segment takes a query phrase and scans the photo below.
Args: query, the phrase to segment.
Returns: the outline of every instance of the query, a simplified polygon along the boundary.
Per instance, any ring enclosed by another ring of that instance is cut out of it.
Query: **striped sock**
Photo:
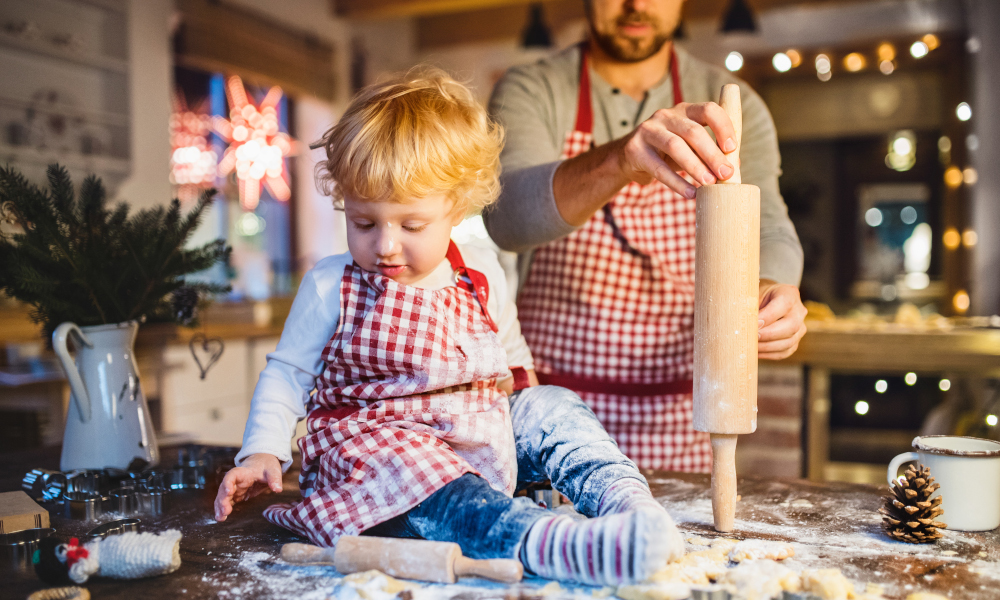
[[[647,485],[638,479],[632,478],[623,478],[615,481],[606,489],[601,497],[598,508],[598,516],[604,516],[621,513],[640,508],[648,508],[654,510],[664,510],[662,505],[654,499]]]
[[[654,498],[646,484],[640,480],[633,478],[622,478],[612,483],[602,494],[598,509],[598,516],[605,516],[624,513],[637,510],[645,510],[662,512],[666,523],[660,531],[661,535],[665,540],[668,547],[667,562],[673,562],[682,558],[685,554],[684,541],[671,518],[661,503]]]
[[[667,512],[642,509],[614,515],[579,521],[563,516],[547,517],[539,520],[529,529],[520,553],[520,559],[528,571],[545,578],[562,580],[591,585],[615,585],[642,581],[666,563],[670,549],[666,537],[660,533],[667,527],[673,527]]]

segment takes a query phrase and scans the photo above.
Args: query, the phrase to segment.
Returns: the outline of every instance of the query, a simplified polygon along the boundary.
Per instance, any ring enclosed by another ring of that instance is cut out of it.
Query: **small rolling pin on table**
[[[695,430],[710,433],[713,452],[712,477],[712,499],[715,529],[726,532],[733,530],[736,495],[735,451],[738,434],[749,434],[756,430],[757,356],[759,265],[760,191],[756,186],[741,183],[739,162],[742,128],[742,119],[739,86],[727,83],[722,89],[720,103],[734,125],[736,149],[726,157],[735,167],[731,179],[698,188],[696,200],[695,308],[693,393]]]
[[[281,559],[293,564],[333,565],[341,574],[356,573],[375,569],[395,577],[440,583],[456,583],[459,577],[476,576],[504,583],[516,583],[522,580],[523,568],[519,560],[507,559],[475,560],[463,556],[459,545],[454,543],[394,538],[344,536],[339,539],[335,548],[324,548],[306,544],[294,543],[285,544],[281,551]]]

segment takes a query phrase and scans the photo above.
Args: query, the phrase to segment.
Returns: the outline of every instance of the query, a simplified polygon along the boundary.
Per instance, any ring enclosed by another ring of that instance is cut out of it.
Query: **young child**
[[[492,251],[455,245],[450,232],[470,210],[483,209],[496,198],[502,133],[463,86],[437,71],[367,88],[355,98],[340,121],[324,137],[327,159],[318,173],[346,214],[349,253],[323,259],[303,278],[276,351],[270,355],[256,388],[237,466],[226,475],[216,498],[216,519],[224,521],[235,503],[266,490],[281,491],[281,474],[292,462],[289,444],[298,419],[307,418],[308,434],[299,440],[302,458],[299,503],[269,506],[264,517],[323,546],[333,546],[340,536],[364,533],[457,542],[467,557],[520,559],[528,572],[544,577],[598,585],[640,581],[671,559],[683,555],[683,543],[668,514],[652,497],[641,473],[620,451],[578,396],[562,388],[535,385],[532,359],[520,331],[502,269]],[[512,499],[519,474],[524,483],[548,479],[590,519],[579,520],[540,508],[525,498]]]

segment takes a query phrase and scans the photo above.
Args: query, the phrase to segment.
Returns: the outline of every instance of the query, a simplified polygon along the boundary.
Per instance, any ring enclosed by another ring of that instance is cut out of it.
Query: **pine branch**
[[[0,291],[32,306],[32,318],[44,325],[46,334],[63,321],[71,320],[83,326],[122,321],[147,316],[151,321],[172,319],[169,295],[185,284],[185,276],[206,269],[229,256],[230,250],[221,239],[189,250],[183,247],[200,223],[205,209],[210,205],[213,192],[207,193],[186,214],[176,200],[168,206],[142,210],[130,215],[126,202],[109,209],[106,192],[99,178],[87,177],[76,196],[67,171],[55,164],[48,169],[48,189],[40,190],[11,168],[0,168],[0,201],[23,227],[24,231],[0,238]],[[228,286],[201,283],[189,285],[200,294],[227,292]]]

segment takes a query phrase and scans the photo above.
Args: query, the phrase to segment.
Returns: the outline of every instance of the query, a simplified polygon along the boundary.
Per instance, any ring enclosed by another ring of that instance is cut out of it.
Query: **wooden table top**
[[[881,532],[877,511],[881,491],[874,487],[849,484],[740,478],[735,530],[729,538],[791,541],[797,550],[792,568],[840,568],[853,582],[883,584],[887,598],[901,598],[916,591],[934,591],[958,599],[996,599],[1000,585],[1000,531],[969,533],[947,531],[939,544],[918,546],[891,541]],[[278,560],[281,544],[302,539],[263,520],[262,509],[276,501],[294,501],[298,495],[295,469],[285,476],[283,494],[261,496],[241,506],[225,523],[216,523],[212,517],[213,489],[171,492],[167,513],[158,518],[143,518],[143,531],[181,530],[181,568],[173,574],[144,580],[124,581],[95,578],[85,584],[95,599],[219,598],[295,598],[299,600],[328,598],[340,576],[332,567],[293,567]],[[720,537],[712,528],[708,476],[657,472],[648,474],[652,490],[665,504],[685,536]],[[435,586],[442,598],[468,600],[537,597],[546,580],[531,579],[511,588],[474,579],[463,579],[458,586]],[[58,449],[0,454],[0,491],[18,490],[20,479],[31,467],[58,468]],[[24,598],[31,592],[46,587],[30,573],[9,578],[3,597]],[[83,535],[96,524],[69,520],[57,515],[55,506],[48,506],[58,536]],[[565,592],[545,596],[550,600],[573,597],[573,590],[564,586]],[[164,448],[164,465],[173,464],[177,452]],[[592,589],[575,589],[575,593],[589,596]]]

